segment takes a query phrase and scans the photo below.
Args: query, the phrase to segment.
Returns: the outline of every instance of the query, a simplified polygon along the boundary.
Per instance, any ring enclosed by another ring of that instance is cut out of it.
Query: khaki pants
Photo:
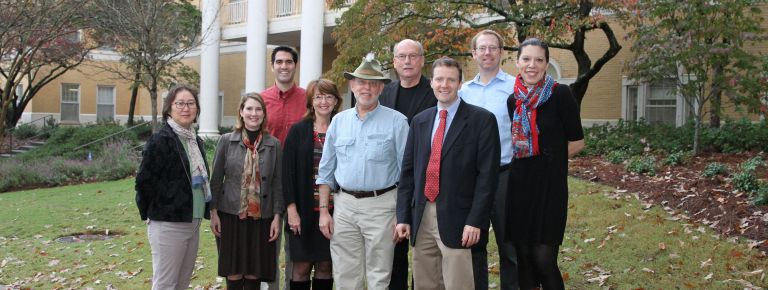
[[[330,243],[334,281],[338,290],[355,290],[364,289],[363,282],[363,276],[367,281],[367,289],[372,290],[387,289],[390,281],[394,251],[393,235],[394,231],[396,196],[396,188],[380,196],[358,199],[351,195],[341,192],[334,197],[334,231]]]
[[[151,248],[153,269],[152,290],[164,290],[171,289],[182,290],[188,288],[193,272],[199,244],[199,232],[201,221],[200,219],[194,219],[193,222],[175,222],[153,221],[148,222],[147,234]]]
[[[416,238],[413,254],[413,267],[414,289],[474,289],[472,254],[470,249],[456,249],[447,247],[441,240],[438,227],[435,203],[427,202]]]

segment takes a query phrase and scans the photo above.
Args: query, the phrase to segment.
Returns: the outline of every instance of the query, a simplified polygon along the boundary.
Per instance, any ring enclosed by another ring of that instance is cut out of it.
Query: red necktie
[[[434,202],[439,192],[440,160],[442,148],[443,138],[445,131],[447,115],[447,110],[440,110],[440,122],[434,136],[432,143],[432,148],[429,161],[426,172],[426,179],[424,192],[426,197],[430,202]]]

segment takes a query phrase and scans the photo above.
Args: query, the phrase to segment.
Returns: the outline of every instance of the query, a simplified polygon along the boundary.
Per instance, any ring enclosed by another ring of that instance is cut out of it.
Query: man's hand
[[[327,210],[322,210],[321,208],[319,219],[319,227],[322,234],[329,240],[331,239],[333,232],[333,219],[331,215],[329,214]]]
[[[405,239],[410,239],[410,225],[408,224],[404,224],[398,223],[400,224],[396,224],[394,231],[393,237],[393,241],[395,242],[399,242]]]
[[[479,242],[480,238],[480,229],[472,226],[466,225],[465,225],[462,236],[462,240],[461,243],[463,247],[469,248],[473,246]]]

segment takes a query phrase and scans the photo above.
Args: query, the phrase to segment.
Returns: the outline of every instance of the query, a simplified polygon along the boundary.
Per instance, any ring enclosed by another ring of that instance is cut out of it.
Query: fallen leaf
[[[651,273],[654,274],[655,272],[654,270],[647,268],[642,268],[641,270],[645,272]]]
[[[665,243],[661,242],[658,245],[659,249],[662,250],[666,250],[666,247]]]
[[[700,268],[702,268],[707,267],[712,265],[712,260],[710,257],[708,260],[701,262],[701,264]]]

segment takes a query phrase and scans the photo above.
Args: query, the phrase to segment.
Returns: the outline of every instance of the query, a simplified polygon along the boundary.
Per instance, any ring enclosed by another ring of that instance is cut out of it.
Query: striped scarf
[[[513,149],[513,158],[519,159],[539,155],[539,142],[538,140],[539,132],[536,120],[537,118],[537,108],[548,101],[552,93],[553,89],[557,84],[551,76],[547,75],[530,90],[525,86],[521,75],[518,74],[515,81],[513,96],[516,102],[516,106],[512,118],[512,125],[511,129]]]

